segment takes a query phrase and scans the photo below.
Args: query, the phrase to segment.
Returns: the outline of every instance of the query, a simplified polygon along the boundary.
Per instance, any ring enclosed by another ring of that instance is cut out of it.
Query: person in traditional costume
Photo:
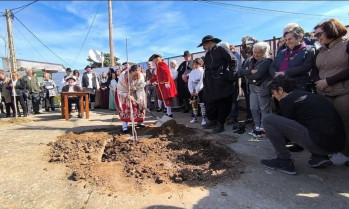
[[[123,132],[128,132],[128,122],[137,122],[137,127],[143,127],[145,126],[143,122],[145,117],[146,97],[145,90],[145,82],[143,74],[142,74],[138,65],[134,65],[129,69],[127,69],[120,74],[116,90],[115,97],[115,102],[118,113],[120,118],[123,122],[122,129]]]
[[[159,99],[164,102],[167,112],[167,116],[169,117],[173,117],[171,109],[172,102],[172,98],[174,98],[177,94],[177,90],[174,82],[171,76],[171,74],[168,66],[163,60],[161,55],[159,54],[153,54],[149,59],[149,61],[152,61],[155,65],[156,66],[155,75],[147,82],[152,83],[156,82],[157,84],[157,89],[156,87],[157,95],[158,99]]]

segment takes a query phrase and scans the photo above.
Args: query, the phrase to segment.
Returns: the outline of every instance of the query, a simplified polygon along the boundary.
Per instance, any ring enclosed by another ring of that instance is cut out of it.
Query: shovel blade
[[[165,114],[162,118],[158,119],[157,124],[156,122],[155,127],[160,127],[166,122],[170,120],[173,120],[173,118],[169,117],[166,115]]]

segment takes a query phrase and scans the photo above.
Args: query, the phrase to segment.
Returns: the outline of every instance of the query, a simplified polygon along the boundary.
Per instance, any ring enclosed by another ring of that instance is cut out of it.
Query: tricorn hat
[[[191,55],[189,51],[184,51],[183,56],[184,57]]]
[[[215,43],[217,43],[221,42],[221,39],[215,38],[211,35],[206,35],[208,36],[203,37],[202,42],[200,45],[197,46],[200,47],[204,44],[202,43],[205,43],[211,41]]]
[[[76,77],[74,76],[68,76],[68,77],[64,79],[67,81],[71,79],[75,81],[76,81]]]
[[[156,58],[161,57],[163,57],[159,54],[154,54],[147,60],[150,61],[151,61]]]

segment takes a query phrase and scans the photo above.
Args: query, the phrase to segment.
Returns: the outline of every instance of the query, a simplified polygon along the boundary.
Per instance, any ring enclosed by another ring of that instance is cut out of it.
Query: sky
[[[329,18],[336,17],[345,25],[349,25],[349,3],[344,1],[194,1],[112,1],[113,15],[114,55],[119,58],[121,63],[127,60],[137,63],[146,61],[153,53],[159,53],[166,57],[172,57],[182,55],[185,50],[192,52],[202,52],[202,48],[198,47],[203,37],[210,34],[231,44],[240,45],[242,37],[249,35],[259,40],[264,40],[282,36],[283,27],[289,23],[297,23],[307,31],[311,31],[316,24]],[[2,15],[0,22],[0,56],[7,56],[9,51],[5,49],[5,42],[7,34],[6,21],[4,14],[5,9],[14,9],[13,29],[16,58],[62,64],[73,69],[83,69],[89,62],[87,61],[89,49],[95,49],[109,54],[108,1],[38,1],[23,9],[15,9],[28,4],[33,1],[0,1],[0,11]],[[83,44],[90,27],[91,29],[84,45]],[[126,51],[126,38],[127,42],[127,54]],[[39,40],[35,39],[34,34]]]

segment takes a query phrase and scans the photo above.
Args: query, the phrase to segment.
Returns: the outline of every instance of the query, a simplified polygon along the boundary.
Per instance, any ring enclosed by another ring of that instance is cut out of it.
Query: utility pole
[[[10,77],[12,82],[13,81],[12,72],[16,72],[17,70],[16,60],[14,46],[13,38],[12,23],[11,19],[12,17],[12,13],[11,11],[6,9],[5,11],[7,26],[8,35],[8,39],[10,55],[10,59],[8,62],[10,73]],[[16,111],[17,111],[17,107],[16,96],[13,96],[14,100],[14,106]],[[12,87],[12,94],[15,95],[16,95],[15,88],[14,84]],[[17,112],[15,117],[17,118],[19,113]]]
[[[109,38],[110,54],[110,59],[111,63],[110,61],[111,66],[109,67],[115,66],[114,55],[113,37],[113,28],[112,11],[112,1],[110,0],[108,0],[108,5],[109,21]]]
[[[6,9],[5,12],[7,25],[8,39],[9,48],[10,54],[10,59],[8,63],[10,68],[10,72],[16,72],[17,70],[16,60],[15,53],[13,37],[12,24],[12,19],[11,21],[12,13],[11,11]]]

